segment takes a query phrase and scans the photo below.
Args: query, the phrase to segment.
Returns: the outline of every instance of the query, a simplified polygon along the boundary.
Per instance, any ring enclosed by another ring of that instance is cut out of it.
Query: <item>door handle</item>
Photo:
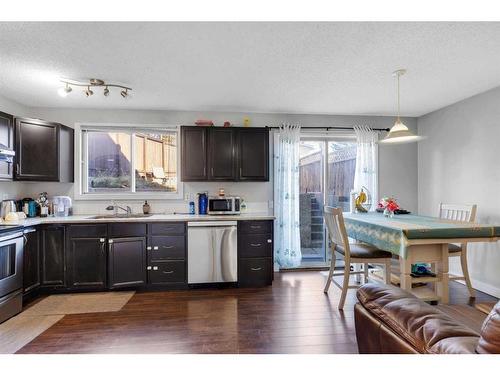
[[[254,268],[252,266],[251,270],[254,271],[258,271],[262,270],[262,267]]]
[[[263,245],[259,243],[257,244],[251,243],[250,245],[253,247],[259,247]]]
[[[170,274],[174,273],[173,269],[172,271],[161,271],[165,274]]]
[[[174,248],[174,245],[168,245],[170,246],[163,245],[162,248],[166,249],[170,249]]]

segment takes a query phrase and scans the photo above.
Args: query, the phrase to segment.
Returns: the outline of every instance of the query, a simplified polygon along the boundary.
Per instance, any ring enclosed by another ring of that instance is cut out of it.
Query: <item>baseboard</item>
[[[471,279],[471,281],[473,288],[477,290],[490,295],[497,298],[500,298],[500,288],[491,285],[474,279]],[[464,280],[453,280],[455,281],[464,285],[466,285],[465,284]]]

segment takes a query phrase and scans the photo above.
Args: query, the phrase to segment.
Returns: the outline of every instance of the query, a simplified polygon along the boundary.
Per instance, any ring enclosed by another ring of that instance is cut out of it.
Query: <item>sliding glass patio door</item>
[[[328,265],[331,258],[330,245],[326,233],[323,217],[323,206],[328,205],[338,207],[342,207],[344,211],[349,211],[349,196],[354,184],[354,176],[356,161],[356,145],[354,137],[322,137],[302,136],[300,146],[300,231],[302,258],[301,267],[324,267]]]

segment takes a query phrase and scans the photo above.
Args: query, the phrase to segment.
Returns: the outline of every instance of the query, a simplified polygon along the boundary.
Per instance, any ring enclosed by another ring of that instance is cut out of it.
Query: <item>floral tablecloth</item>
[[[456,222],[444,219],[432,217],[413,215],[395,215],[391,218],[385,217],[382,213],[372,212],[367,213],[344,213],[344,219],[347,232],[349,237],[363,242],[369,243],[381,249],[389,251],[406,259],[406,249],[408,245],[408,240],[425,239],[478,238],[490,238],[500,236],[500,226],[496,226],[483,224]]]

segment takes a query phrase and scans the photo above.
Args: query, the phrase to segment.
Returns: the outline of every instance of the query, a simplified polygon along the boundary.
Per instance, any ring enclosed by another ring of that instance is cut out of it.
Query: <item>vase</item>
[[[390,209],[385,208],[383,213],[385,217],[389,217],[392,218],[394,214],[394,212],[389,210]]]

